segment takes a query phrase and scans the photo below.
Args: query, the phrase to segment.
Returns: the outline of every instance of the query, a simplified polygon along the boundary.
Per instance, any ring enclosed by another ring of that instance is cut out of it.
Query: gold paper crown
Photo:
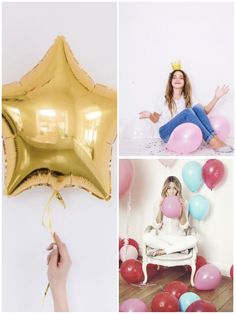
[[[181,70],[181,62],[179,61],[175,61],[171,63],[171,64],[173,71],[177,70]]]

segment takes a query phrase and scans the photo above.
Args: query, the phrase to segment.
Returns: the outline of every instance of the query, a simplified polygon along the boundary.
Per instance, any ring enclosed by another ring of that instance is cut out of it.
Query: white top
[[[162,105],[159,106],[157,110],[157,114],[158,113],[161,115],[159,121],[159,128],[168,122],[175,116],[185,109],[186,109],[185,104],[185,100],[183,96],[181,96],[180,99],[176,100],[175,101],[176,106],[176,110],[173,114],[173,116],[171,116],[171,113],[166,102],[167,101],[162,102]],[[197,101],[195,100],[192,101],[192,106],[195,104],[197,104]]]
[[[159,207],[160,202],[158,203],[156,203],[156,214],[154,218],[154,226],[159,230],[159,234],[164,235],[185,235],[185,228],[186,230],[189,226],[188,215],[188,203],[185,199],[185,213],[187,221],[186,222],[184,225],[180,224],[180,222],[178,218],[169,218],[163,215],[163,219],[161,223],[157,223],[156,220],[157,214],[158,214],[160,210],[160,205]]]

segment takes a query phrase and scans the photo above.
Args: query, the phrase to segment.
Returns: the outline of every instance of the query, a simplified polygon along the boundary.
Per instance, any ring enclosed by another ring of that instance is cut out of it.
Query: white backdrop
[[[233,137],[234,80],[233,71],[234,42],[233,25],[233,2],[225,2],[193,2],[121,3],[119,9],[120,14],[119,33],[120,43],[119,47],[120,59],[119,63],[120,111],[120,132],[124,129],[125,125],[138,119],[138,112],[145,109],[151,111],[157,110],[157,105],[164,96],[168,74],[172,71],[170,63],[175,60],[181,60],[183,69],[189,75],[193,90],[193,94],[199,102],[205,105],[211,100],[218,85],[229,84],[231,89],[228,95],[218,103],[211,114],[221,114],[228,118],[231,124],[231,130],[230,137]]]
[[[81,65],[96,82],[111,86],[116,88],[116,3],[4,3],[3,8],[3,82],[7,83],[18,80],[38,63],[52,44],[57,35],[65,36],[75,56]],[[116,147],[114,147],[112,162],[112,199],[108,202],[97,199],[85,191],[71,188],[62,190],[62,195],[66,204],[65,211],[57,201],[53,201],[53,220],[54,228],[62,238],[67,245],[72,258],[72,266],[69,277],[68,284],[69,303],[71,311],[117,311],[117,217],[116,180]],[[46,311],[53,311],[50,292],[43,307],[42,298],[47,283],[46,248],[51,240],[47,230],[41,225],[42,211],[52,192],[48,187],[36,187],[13,198],[3,197],[3,244],[2,248],[3,260],[3,311],[29,312]]]
[[[205,257],[207,261],[216,265],[221,269],[222,273],[228,276],[230,267],[233,263],[233,170],[233,159],[222,159],[225,167],[225,176],[223,181],[212,192],[204,184],[197,193],[193,193],[188,190],[182,179],[182,167],[191,159],[177,159],[174,165],[170,168],[165,168],[158,160],[151,159],[147,160],[133,160],[135,172],[133,184],[131,190],[132,208],[129,225],[130,233],[128,236],[137,240],[141,248],[142,242],[142,235],[144,230],[147,225],[153,224],[154,214],[154,204],[160,197],[164,181],[168,176],[173,175],[178,177],[182,184],[184,198],[189,200],[192,195],[196,194],[200,194],[206,197],[210,204],[210,208],[209,213],[203,221],[198,222],[192,218],[192,225],[196,226],[199,240],[198,244],[199,254]],[[121,199],[120,206],[120,237],[126,237],[127,207],[128,194]],[[197,159],[196,161],[203,165],[207,159]]]

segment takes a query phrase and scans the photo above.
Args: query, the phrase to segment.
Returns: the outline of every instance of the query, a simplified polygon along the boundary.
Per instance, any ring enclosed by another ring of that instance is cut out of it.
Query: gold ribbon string
[[[47,203],[44,209],[42,219],[42,225],[46,228],[47,228],[50,233],[52,238],[52,242],[56,243],[55,242],[54,233],[53,228],[51,214],[52,216],[52,209],[50,206],[51,203],[54,197],[55,197],[60,201],[64,208],[65,208],[65,203],[61,195],[58,191],[54,190]],[[50,285],[50,283],[48,283],[44,293],[43,300],[43,304],[44,304]]]

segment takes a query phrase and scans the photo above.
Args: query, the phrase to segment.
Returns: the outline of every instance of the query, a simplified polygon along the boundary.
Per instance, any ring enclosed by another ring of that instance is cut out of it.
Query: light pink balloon
[[[121,159],[119,162],[119,194],[120,198],[126,194],[129,189],[132,182],[134,171],[132,162],[129,160],[125,160]]]
[[[128,299],[122,302],[119,307],[119,312],[148,312],[148,308],[146,304],[141,300],[136,298],[130,298],[132,299]]]
[[[167,217],[172,218],[177,218],[180,216],[181,212],[181,205],[179,200],[177,196],[167,196],[163,201],[161,209],[163,214]]]
[[[222,275],[221,277],[221,273],[219,270],[215,265],[211,264],[206,264],[199,268],[198,271],[197,271],[194,279],[195,287],[200,290],[210,290],[214,289],[218,287],[221,281]]]
[[[229,136],[230,130],[230,124],[228,120],[223,116],[209,116],[209,119],[214,130],[220,139],[223,141]]]
[[[182,154],[186,153],[190,153],[196,150],[200,145],[202,141],[202,133],[199,127],[192,123],[183,123],[174,129],[174,131],[172,132],[168,142],[166,146],[167,149],[174,152]]]
[[[129,259],[137,259],[138,257],[138,252],[136,248],[134,246],[130,245],[124,245],[120,250],[119,252],[120,256],[120,260],[123,262]]]

